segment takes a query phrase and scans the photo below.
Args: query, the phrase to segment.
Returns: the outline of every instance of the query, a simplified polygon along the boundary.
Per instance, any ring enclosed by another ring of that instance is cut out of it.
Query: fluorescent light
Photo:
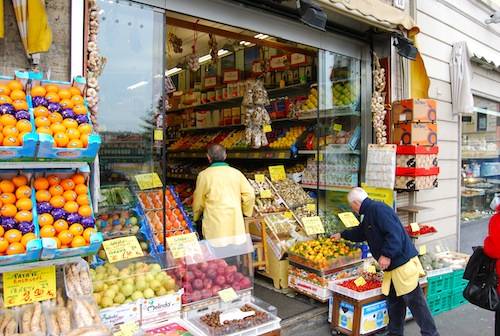
[[[167,70],[165,73],[166,76],[171,76],[176,74],[182,71],[183,70],[182,68],[174,67],[174,68]]]
[[[269,35],[258,33],[260,34],[258,34],[253,37],[260,39],[265,39],[269,37]]]
[[[139,82],[128,87],[127,86],[127,90],[133,90],[148,84],[148,82],[146,81],[141,81]]]
[[[199,59],[199,63],[203,63],[212,59],[212,56],[209,54],[202,56]],[[225,55],[231,52],[227,51],[229,50],[224,49],[220,49],[219,51],[218,49],[218,57],[224,56]]]

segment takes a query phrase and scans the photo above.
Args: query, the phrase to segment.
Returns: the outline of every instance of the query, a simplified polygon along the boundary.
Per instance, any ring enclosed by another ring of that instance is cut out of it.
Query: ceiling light
[[[182,71],[183,69],[178,67],[174,67],[174,68],[167,70],[165,73],[166,76],[171,76],[176,74]]]
[[[314,3],[310,0],[297,0],[296,5],[300,15],[300,20],[305,24],[311,27],[324,31],[326,26],[327,20],[327,16],[325,12],[321,8],[321,7]]]
[[[258,33],[260,34],[258,34],[253,37],[260,39],[265,39],[269,37],[269,35]]]
[[[212,59],[212,56],[209,54],[202,56],[199,59],[199,63],[203,63]],[[218,49],[218,56],[220,57],[225,55],[231,52],[227,51],[229,50],[224,49],[220,49],[219,51]]]
[[[127,87],[127,90],[133,90],[148,84],[148,82],[146,81],[141,81],[137,83]]]

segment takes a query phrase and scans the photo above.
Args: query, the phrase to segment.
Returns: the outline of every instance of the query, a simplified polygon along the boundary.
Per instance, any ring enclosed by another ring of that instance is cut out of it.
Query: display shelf
[[[296,262],[292,260],[288,260],[289,264],[295,267],[300,268],[308,272],[316,274],[320,276],[323,276],[336,273],[344,269],[361,264],[364,260],[360,258],[361,259],[354,260],[350,262],[347,262],[334,268],[332,268],[327,271],[323,271],[310,267],[298,262]]]
[[[290,159],[290,149],[283,149],[279,150],[227,150],[227,158],[232,159]],[[206,158],[206,151],[178,151],[174,152],[168,152],[168,158]]]
[[[196,180],[197,176],[192,174],[167,174],[167,178],[181,179],[192,180]]]
[[[316,189],[330,191],[334,191],[347,192],[351,190],[355,186],[337,186],[325,185],[309,184],[305,183],[301,183],[301,186],[306,189]]]
[[[406,212],[417,213],[424,210],[429,210],[433,208],[428,207],[412,205],[409,206],[405,206],[399,207],[398,206],[397,211]]]
[[[88,163],[86,162],[59,161],[43,161],[15,162],[9,161],[11,162],[0,162],[0,169],[58,169],[62,168],[73,169],[80,169],[88,167]]]
[[[0,267],[0,273],[2,274],[8,272],[20,271],[38,268],[49,266],[59,266],[71,263],[77,263],[83,259],[79,256],[70,257],[57,259],[56,259],[26,263],[15,264],[11,265],[3,266]]]
[[[319,154],[320,153],[326,154],[324,153],[333,154],[346,154],[359,155],[361,151],[357,150],[350,150],[352,149],[337,147],[339,148],[333,148],[328,150],[324,149],[319,150]],[[299,149],[298,154],[310,155],[318,154],[318,150],[300,150]]]
[[[236,128],[245,126],[246,125],[239,123],[241,124],[224,125],[214,126],[200,127],[196,127],[180,128],[180,131],[191,131],[204,130],[217,129],[221,129]],[[297,121],[297,119],[289,118],[281,118],[277,119],[271,119],[271,123],[276,122]]]

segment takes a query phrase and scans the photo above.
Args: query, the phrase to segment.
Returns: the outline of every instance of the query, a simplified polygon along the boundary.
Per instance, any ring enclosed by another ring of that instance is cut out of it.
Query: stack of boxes
[[[437,137],[436,112],[436,101],[431,99],[406,99],[408,100],[395,101],[392,106],[394,125],[393,143],[398,145],[396,152],[397,158],[396,179],[395,188],[402,190],[409,190],[413,191],[418,190],[437,188],[439,171],[437,155],[438,154]]]

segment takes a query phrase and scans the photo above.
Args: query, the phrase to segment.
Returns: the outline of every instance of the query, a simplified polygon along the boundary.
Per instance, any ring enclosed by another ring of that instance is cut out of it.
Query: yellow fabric
[[[323,9],[330,9],[339,13],[382,28],[389,29],[396,29],[400,27],[410,30],[415,28],[415,21],[406,13],[404,11],[387,4],[379,0],[318,0],[318,1]]]
[[[428,98],[428,94],[430,85],[430,81],[420,52],[417,52],[416,61],[410,61],[410,69],[411,91],[411,97],[415,99],[423,99]],[[420,31],[416,30],[413,30],[409,32],[408,36],[414,43],[417,48],[418,48],[416,37],[416,34]]]
[[[0,38],[3,38],[4,36],[4,9],[3,0],[0,0]]]
[[[203,212],[203,236],[208,240],[226,237],[233,237],[245,235],[245,228],[243,216],[252,216],[255,199],[254,191],[246,178],[240,171],[228,166],[217,166],[208,168],[199,173],[197,180],[196,187],[193,197],[193,217],[196,222]]]
[[[48,18],[43,1],[44,0],[28,0],[27,41],[27,53],[30,54],[44,52],[48,51],[52,42],[52,34],[51,29],[48,23]]]
[[[415,289],[418,284],[420,277],[425,275],[425,273],[418,257],[414,257],[404,264],[391,271],[385,271],[382,286],[382,293],[385,295],[389,295],[390,287],[392,282],[395,289],[397,296],[401,296],[409,293]]]

